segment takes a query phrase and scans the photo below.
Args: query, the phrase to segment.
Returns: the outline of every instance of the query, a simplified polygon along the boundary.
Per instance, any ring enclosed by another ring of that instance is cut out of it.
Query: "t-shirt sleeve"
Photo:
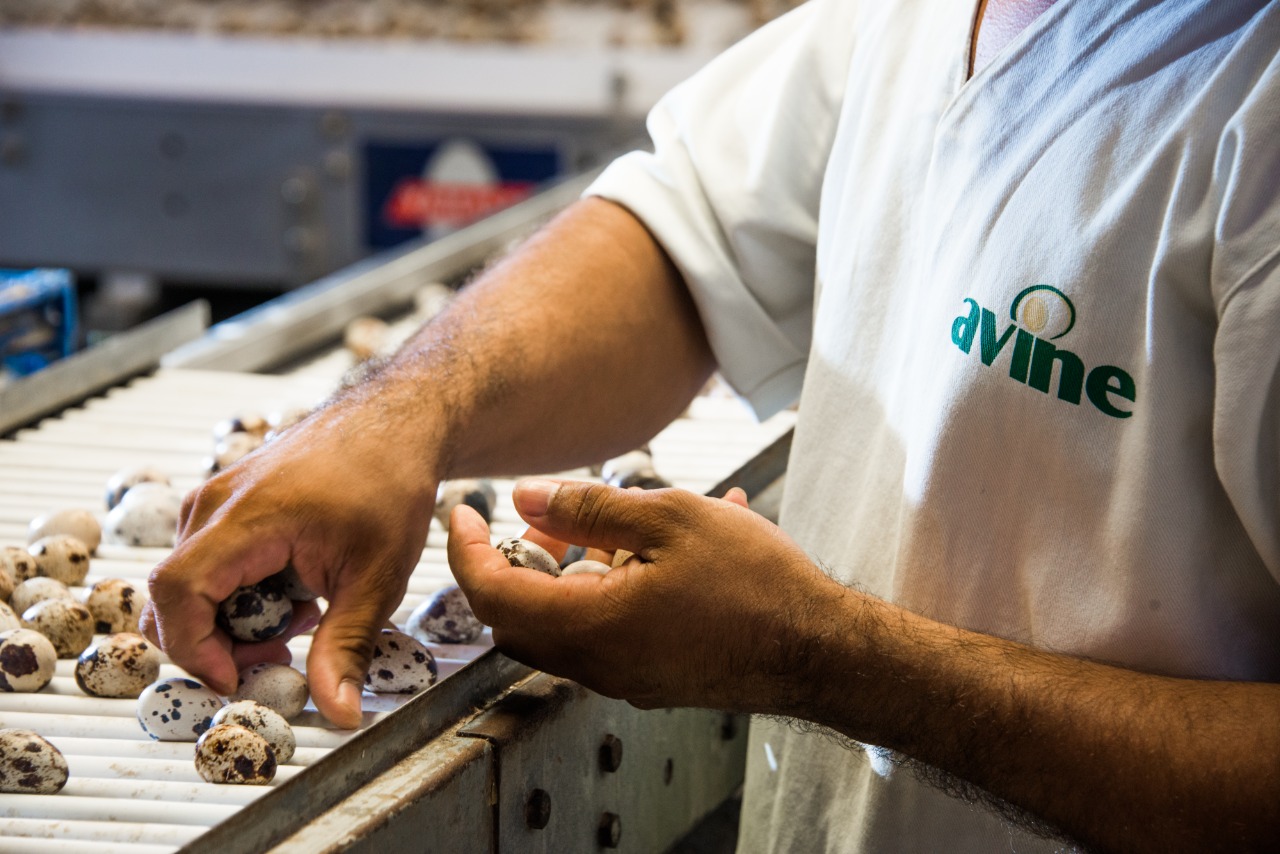
[[[633,152],[615,161],[585,193],[613,200],[634,212],[665,249],[689,286],[723,375],[762,417],[766,417],[798,398],[811,336],[819,200],[848,70],[853,24],[848,0],[814,0],[754,32],[663,98],[647,117],[654,152]]]
[[[1215,179],[1223,195],[1215,230],[1215,243],[1211,274],[1219,317],[1214,347],[1214,460],[1219,477],[1252,543],[1276,580],[1280,582],[1280,200],[1271,177],[1280,174],[1280,150],[1274,143],[1280,132],[1280,114],[1273,107],[1280,95],[1280,62],[1278,58],[1260,79],[1251,98],[1228,126],[1219,147]]]

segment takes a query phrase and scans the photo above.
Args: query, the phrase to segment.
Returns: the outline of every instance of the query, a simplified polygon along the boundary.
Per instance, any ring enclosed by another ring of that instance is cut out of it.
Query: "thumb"
[[[316,631],[307,660],[308,680],[315,706],[326,718],[341,728],[353,729],[359,726],[362,719],[361,696],[376,637],[383,623],[377,611],[379,598],[348,583],[339,587],[334,593]]]
[[[513,501],[518,512],[532,527],[561,541],[611,551],[621,548],[636,552],[653,543],[654,520],[663,514],[654,514],[654,502],[662,497],[657,493],[622,489],[594,482],[531,479],[518,482],[513,492]]]

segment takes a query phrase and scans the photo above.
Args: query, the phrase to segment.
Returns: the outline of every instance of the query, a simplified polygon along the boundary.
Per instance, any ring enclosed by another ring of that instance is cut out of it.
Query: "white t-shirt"
[[[965,79],[975,0],[815,0],[746,39],[668,96],[649,117],[656,154],[630,154],[613,165],[590,190],[633,209],[661,241],[689,282],[725,376],[764,414],[800,398],[800,413],[782,512],[782,527],[840,578],[941,622],[1156,673],[1280,682],[1280,88],[1280,6],[1252,0],[1060,0],[973,79]],[[876,775],[863,755],[765,721],[753,724],[740,847],[748,851],[1052,851],[987,814],[920,785],[908,774]]]

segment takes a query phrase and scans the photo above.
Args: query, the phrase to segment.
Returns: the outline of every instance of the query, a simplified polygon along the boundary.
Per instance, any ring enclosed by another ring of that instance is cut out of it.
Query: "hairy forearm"
[[[1280,685],[1164,678],[1051,653],[940,624],[853,591],[827,598],[798,662],[803,684],[793,708],[776,710],[820,723],[860,741],[887,747],[958,777],[1051,824],[1090,849],[1109,851],[1268,850],[1280,837]]]
[[[680,412],[714,368],[700,320],[678,272],[643,226],[625,209],[597,198],[578,202],[511,255],[470,284],[444,313],[421,330],[391,359],[345,396],[373,414],[399,422],[407,442],[419,443],[424,455],[438,460],[437,477],[553,470],[595,461],[642,443]]]

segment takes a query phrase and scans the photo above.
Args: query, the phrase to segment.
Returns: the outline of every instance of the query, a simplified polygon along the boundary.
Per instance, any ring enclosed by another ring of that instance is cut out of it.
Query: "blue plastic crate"
[[[7,373],[19,376],[31,374],[74,352],[78,335],[78,318],[76,289],[70,272],[62,269],[0,270],[0,362]]]

